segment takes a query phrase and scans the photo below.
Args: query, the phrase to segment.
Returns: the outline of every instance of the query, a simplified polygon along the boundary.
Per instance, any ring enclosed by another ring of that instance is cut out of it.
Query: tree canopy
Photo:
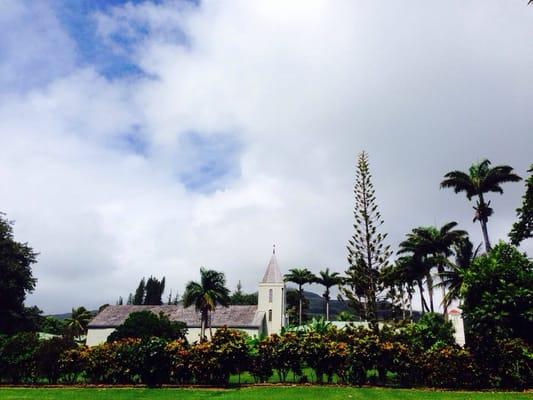
[[[513,244],[515,245],[519,245],[521,241],[533,237],[533,163],[529,168],[528,172],[532,173],[526,181],[526,192],[523,197],[523,202],[521,207],[516,210],[518,218],[517,222],[515,222],[509,235]]]
[[[13,222],[9,221],[5,218],[5,214],[0,213],[0,326],[0,333],[13,333],[22,330],[31,330],[36,328],[35,323],[35,311],[41,312],[36,309],[29,309],[24,306],[24,302],[27,294],[32,292],[35,288],[36,280],[33,276],[31,266],[36,263],[38,254],[26,243],[17,242],[14,238],[13,231]]]
[[[176,321],[170,321],[168,317],[162,313],[158,315],[150,311],[147,310],[131,313],[122,325],[109,335],[107,341],[110,342],[125,338],[142,338],[157,337],[170,340],[179,339],[185,339],[185,335],[187,330],[185,323]]]

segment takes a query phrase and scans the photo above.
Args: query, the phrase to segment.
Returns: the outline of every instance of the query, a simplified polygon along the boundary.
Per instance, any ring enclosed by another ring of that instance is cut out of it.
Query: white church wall
[[[265,313],[267,329],[267,334],[270,335],[274,333],[280,333],[282,327],[285,326],[285,283],[260,283],[258,293],[258,311],[262,311]]]
[[[97,329],[91,328],[89,329],[88,329],[86,341],[87,346],[91,347],[106,342],[108,336],[116,329],[112,328],[105,328]]]
[[[88,330],[86,344],[90,347],[105,343],[108,337],[115,329],[113,328],[103,328],[99,329],[91,328]],[[200,340],[200,328],[188,328],[186,336],[188,342],[192,343]],[[259,329],[253,329],[250,328],[246,329],[237,329],[244,332],[253,337],[259,335]],[[217,328],[212,328],[213,334],[216,332]],[[206,332],[209,338],[209,331]]]

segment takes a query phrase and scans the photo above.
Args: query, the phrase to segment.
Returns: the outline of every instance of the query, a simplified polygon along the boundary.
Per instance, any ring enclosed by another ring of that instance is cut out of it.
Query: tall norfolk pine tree
[[[516,210],[517,211],[518,221],[513,224],[512,230],[509,235],[513,244],[518,246],[522,240],[533,237],[533,165],[532,163],[528,171],[528,172],[532,173],[526,181],[526,192],[523,197],[523,202],[521,207]]]
[[[354,214],[355,218],[354,228],[355,232],[347,246],[349,267],[346,272],[347,276],[345,280],[346,286],[342,287],[342,292],[356,309],[369,323],[372,329],[378,334],[379,330],[377,319],[377,299],[383,289],[381,283],[381,270],[386,266],[391,255],[390,246],[384,244],[387,234],[380,233],[380,228],[383,223],[376,201],[374,188],[369,168],[368,155],[363,151],[358,157],[356,177],[356,183],[354,188],[355,200]]]

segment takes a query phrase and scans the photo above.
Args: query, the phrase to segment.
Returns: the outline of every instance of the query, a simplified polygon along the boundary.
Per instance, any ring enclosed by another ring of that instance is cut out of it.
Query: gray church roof
[[[263,278],[261,283],[284,283],[283,278],[278,265],[275,253],[274,251],[270,260]]]
[[[114,328],[122,324],[132,312],[148,310],[158,314],[162,311],[170,320],[183,322],[189,327],[200,327],[200,314],[192,307],[185,308],[181,305],[163,305],[159,306],[127,305],[112,305],[105,308],[92,319],[88,326],[90,328]],[[266,314],[257,310],[257,305],[234,305],[227,307],[217,307],[215,311],[210,314],[212,327],[219,327],[225,326],[235,328],[256,328],[260,327]]]

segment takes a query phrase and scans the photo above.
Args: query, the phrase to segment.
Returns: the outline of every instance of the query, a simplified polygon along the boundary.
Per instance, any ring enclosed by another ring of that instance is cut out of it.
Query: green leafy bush
[[[56,384],[61,374],[61,354],[69,349],[75,347],[75,343],[71,340],[60,337],[55,337],[45,340],[41,340],[38,345],[34,354],[35,360],[36,373],[41,377],[43,377],[47,379],[50,384]]]
[[[426,384],[433,387],[452,388],[473,388],[481,386],[479,371],[472,356],[467,350],[463,349],[456,345],[436,345],[425,354],[424,361],[425,363],[424,368],[425,380]]]
[[[173,340],[180,339],[185,340],[185,335],[187,331],[186,326],[183,322],[170,321],[168,317],[162,313],[158,315],[148,311],[141,311],[131,313],[122,325],[121,325],[108,336],[107,343],[126,338],[148,338],[153,336],[169,340]]]
[[[169,380],[173,383],[182,384],[189,383],[192,379],[193,376],[190,368],[191,356],[191,351],[186,341],[180,339],[167,343],[166,350],[169,356]]]
[[[34,381],[36,376],[35,354],[39,346],[38,336],[34,333],[21,332],[12,336],[5,337],[0,344],[0,377],[12,383],[16,383],[25,382],[30,383]]]
[[[256,383],[260,383],[267,382],[273,373],[273,369],[274,357],[268,342],[264,340],[260,340],[257,338],[253,338],[248,341],[249,353],[248,352],[249,360],[248,370],[253,376]]]
[[[138,357],[138,362],[134,366],[142,382],[150,387],[155,387],[169,381],[170,367],[170,356],[167,350],[167,344],[166,340],[160,338],[153,337],[142,339],[135,350]]]

